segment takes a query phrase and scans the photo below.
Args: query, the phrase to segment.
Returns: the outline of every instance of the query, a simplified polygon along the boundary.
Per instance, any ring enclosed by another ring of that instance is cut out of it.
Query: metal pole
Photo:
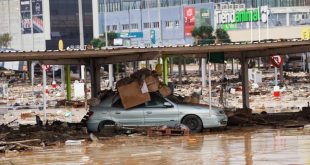
[[[209,112],[211,112],[211,107],[212,109],[211,103],[212,105],[211,100],[211,96],[212,98],[211,92],[212,88],[211,87],[211,64],[209,61],[208,66],[208,78],[209,92]]]
[[[107,9],[106,0],[104,0],[104,22],[105,38],[105,46],[107,49],[108,45],[108,40],[107,25]],[[113,64],[109,64],[109,87],[111,87],[112,88],[114,83],[113,76]],[[130,28],[130,25],[129,26]]]
[[[267,5],[267,29],[266,27],[267,31],[267,39],[269,39],[269,7],[268,9],[269,5]]]
[[[158,12],[159,26],[159,45],[163,44],[162,43],[162,35],[161,37],[162,33],[161,25],[162,27],[161,22],[161,12],[160,14],[161,10],[161,5],[160,0],[158,0],[157,3],[158,8]]]
[[[84,35],[83,20],[82,2],[82,0],[78,0],[79,17],[79,25],[80,41],[80,49],[84,49]],[[85,66],[83,65],[81,65],[81,79],[84,80],[85,78],[85,74],[84,69],[85,71]]]
[[[168,56],[167,55],[163,55],[162,57],[163,63],[163,80],[164,84],[168,85]]]
[[[252,21],[253,17],[253,9],[251,5],[251,13],[250,17],[252,18],[250,18],[251,24],[250,23],[251,32],[251,42],[253,42],[253,19]]]
[[[10,19],[11,19],[10,14],[10,2],[11,1],[7,0],[8,6],[8,33],[10,34],[11,29],[10,22],[11,22]]]
[[[260,43],[261,37],[261,21],[259,18],[258,23],[258,39]],[[259,6],[258,10],[261,11],[261,7]]]
[[[67,100],[71,100],[71,75],[70,71],[71,73],[70,69],[70,65],[66,65],[66,69],[65,67],[66,71],[66,82],[67,96]]]
[[[66,80],[65,75],[65,67],[63,64],[61,67],[61,92],[63,93],[65,89],[65,84]],[[64,47],[64,44],[62,40],[59,40],[58,45],[58,49],[61,51],[63,51]],[[68,66],[70,69],[70,65],[65,65]],[[68,93],[67,94],[68,96]]]
[[[54,70],[55,65],[52,65],[52,78],[53,78],[52,82],[54,82],[55,78],[55,68]]]
[[[201,64],[201,68],[202,80],[202,87],[205,88],[206,86],[206,59],[204,58],[200,59],[202,60]]]
[[[33,96],[34,94],[34,68],[35,64],[33,61],[31,64],[31,79],[32,91]]]
[[[278,69],[279,68],[275,67],[275,86],[278,86]]]
[[[44,64],[42,68],[43,68],[43,103],[44,117],[44,121],[46,121],[46,103],[47,99],[46,88],[46,67]]]
[[[31,24],[31,28],[32,42],[32,49],[34,52],[34,37],[33,26],[32,13],[32,1],[30,1],[30,14]]]

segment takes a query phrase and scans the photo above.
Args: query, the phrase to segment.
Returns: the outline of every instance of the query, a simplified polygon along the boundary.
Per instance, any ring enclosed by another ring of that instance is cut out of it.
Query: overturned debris
[[[169,127],[171,126],[164,125],[157,127],[151,128],[147,130],[147,135],[151,137],[154,136],[188,136],[190,132],[190,129],[185,125],[181,124],[177,124],[173,127]]]
[[[128,109],[151,100],[149,92],[155,92],[159,91],[160,94],[164,97],[170,96],[172,92],[170,88],[162,83],[161,83],[157,74],[155,71],[151,71],[147,69],[142,69],[134,73],[129,77],[124,78],[120,80],[116,83],[116,87],[120,96],[123,105],[125,109]]]

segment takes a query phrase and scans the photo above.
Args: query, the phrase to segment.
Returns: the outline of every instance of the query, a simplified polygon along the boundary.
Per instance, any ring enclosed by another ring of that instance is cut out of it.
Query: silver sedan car
[[[118,96],[110,96],[108,97],[98,105],[94,107],[91,107],[88,113],[88,117],[86,123],[89,131],[94,132],[99,132],[103,131],[104,126],[107,125],[117,124],[125,127],[128,126],[139,126],[144,127],[164,125],[173,126],[176,124],[181,123],[189,127],[191,132],[200,132],[204,128],[208,128],[223,127],[227,125],[227,117],[223,110],[216,108],[212,108],[210,111],[208,106],[199,105],[183,104],[178,104],[170,99],[164,98],[159,94],[155,93],[151,93],[151,101],[145,103],[137,106],[133,108],[126,110],[123,108],[121,100]]]

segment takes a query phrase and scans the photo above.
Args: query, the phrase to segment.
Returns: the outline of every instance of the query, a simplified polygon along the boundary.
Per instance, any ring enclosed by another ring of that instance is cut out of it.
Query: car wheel
[[[101,122],[100,123],[98,127],[98,132],[103,135],[108,136],[114,135],[113,134],[115,131],[115,122],[111,121],[103,121]]]
[[[203,125],[202,127],[202,122],[200,118],[198,116],[194,115],[188,115],[187,117],[186,115],[182,121],[182,124],[186,125],[190,130],[192,132],[201,132]]]

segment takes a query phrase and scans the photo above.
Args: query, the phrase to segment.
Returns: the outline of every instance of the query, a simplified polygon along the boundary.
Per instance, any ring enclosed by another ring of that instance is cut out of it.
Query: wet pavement
[[[61,165],[66,164],[70,165],[89,164],[95,165],[108,164],[177,164],[221,164],[225,165],[232,164],[265,164],[279,165],[288,164],[306,164],[310,165],[310,128],[303,129],[272,129],[250,130],[237,130],[218,133],[212,133],[206,132],[202,134],[193,135],[186,137],[155,137],[137,136],[127,137],[123,136],[103,139],[96,143],[89,143],[79,146],[64,146],[29,152],[19,153],[9,153],[0,155],[0,165],[39,164],[57,164]]]

